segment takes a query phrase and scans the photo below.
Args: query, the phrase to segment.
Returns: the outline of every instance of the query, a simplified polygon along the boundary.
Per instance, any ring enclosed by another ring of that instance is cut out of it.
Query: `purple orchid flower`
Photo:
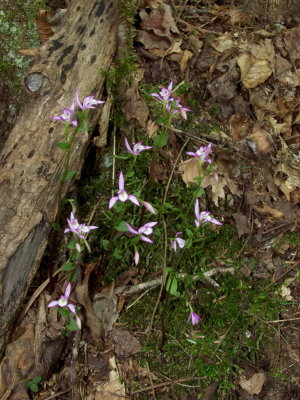
[[[98,104],[102,104],[106,102],[104,101],[96,100],[94,95],[88,96],[85,98],[84,99],[82,105],[79,99],[78,89],[76,89],[75,94],[76,101],[79,107],[83,110],[90,109],[94,109]]]
[[[150,238],[146,237],[150,235],[153,233],[153,227],[159,222],[149,222],[144,225],[137,230],[133,228],[130,224],[126,223],[126,225],[129,231],[135,235],[139,236],[141,240],[146,242],[153,243],[153,242]]]
[[[135,265],[138,265],[140,259],[140,255],[137,249],[135,249],[134,253],[134,257]]]
[[[160,92],[158,93],[151,93],[151,97],[152,96],[158,99],[158,101],[164,105],[165,105],[167,113],[168,112],[170,112],[171,108],[171,103],[174,99],[175,98],[171,97],[173,89],[173,81],[171,81],[168,87],[169,88],[162,88]]]
[[[195,206],[195,217],[196,215],[195,223],[196,227],[199,227],[201,224],[206,222],[211,223],[217,225],[222,225],[222,223],[212,217],[210,212],[208,211],[206,211],[200,212],[199,207],[199,203],[198,199],[196,199]]]
[[[55,116],[51,117],[52,120],[56,120],[73,125],[73,126],[77,127],[78,123],[76,120],[72,120],[75,108],[75,105],[74,100],[69,108],[64,108],[62,114],[58,115],[60,116]]]
[[[142,205],[145,206],[146,209],[151,213],[155,215],[157,214],[157,210],[148,202],[141,200]]]
[[[176,252],[177,250],[177,245],[179,248],[183,248],[185,245],[186,240],[185,242],[185,240],[179,237],[182,233],[183,232],[177,232],[175,236],[175,238],[172,242],[171,244],[174,251]]]
[[[119,188],[118,195],[111,198],[109,204],[109,209],[113,207],[114,205],[118,200],[122,202],[129,200],[136,205],[139,206],[140,204],[138,200],[135,196],[128,194],[124,187],[124,176],[122,172],[122,170],[119,175]]]
[[[56,306],[63,308],[64,307],[68,307],[72,313],[76,314],[75,307],[73,304],[68,303],[68,299],[70,295],[71,291],[71,283],[69,283],[66,288],[65,291],[65,293],[58,299],[60,300],[53,301],[48,304],[48,308],[50,308]]]
[[[175,114],[179,112],[184,119],[186,120],[187,118],[187,112],[191,111],[191,109],[184,107],[179,103],[180,99],[176,99],[175,102],[176,102],[174,107],[174,105],[172,105],[173,110],[172,111],[173,114]]]
[[[132,150],[128,142],[127,138],[125,138],[125,144],[127,149],[131,154],[135,156],[139,155],[142,151],[147,150],[152,148],[152,146],[145,146],[141,144],[141,141],[134,144]]]
[[[212,143],[210,143],[206,146],[202,146],[195,152],[186,152],[186,154],[190,155],[199,159],[199,161],[204,162],[211,163],[212,161],[213,160],[209,158],[209,156],[212,151],[211,146],[212,148]]]
[[[73,213],[74,212],[71,212],[70,219],[67,219],[67,220],[69,227],[64,230],[64,233],[71,232],[72,232],[82,239],[85,239],[87,235],[91,230],[99,228],[96,226],[88,226],[84,224],[79,224],[78,220],[75,217]]]
[[[200,321],[201,317],[196,313],[192,311],[189,316],[188,321],[189,322],[191,322],[194,326],[198,324]]]

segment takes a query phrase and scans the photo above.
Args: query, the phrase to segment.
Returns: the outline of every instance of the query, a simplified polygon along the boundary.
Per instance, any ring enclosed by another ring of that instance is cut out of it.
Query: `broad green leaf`
[[[66,263],[62,266],[61,271],[71,271],[75,269],[75,265],[71,262],[68,262]]]
[[[168,138],[168,134],[167,132],[163,132],[163,133],[155,137],[154,142],[154,146],[158,148],[162,148],[163,147],[167,144]]]
[[[127,225],[126,225],[125,221],[121,221],[115,228],[116,230],[120,232],[124,232],[128,231]]]
[[[69,323],[66,326],[69,330],[74,331],[80,330],[79,329],[79,328],[75,320],[71,319]]]
[[[102,248],[103,246],[104,250],[108,250],[109,248],[109,242],[110,244],[109,240],[104,239],[100,242],[102,243]]]
[[[76,174],[77,172],[78,171],[70,170],[68,171],[67,171],[62,174],[61,175],[60,180],[61,182],[65,182],[72,179]]]
[[[70,151],[71,147],[71,144],[68,142],[60,142],[56,144],[56,146],[65,151]]]

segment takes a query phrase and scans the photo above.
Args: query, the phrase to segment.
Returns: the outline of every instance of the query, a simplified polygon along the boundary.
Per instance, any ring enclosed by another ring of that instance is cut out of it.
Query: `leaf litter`
[[[194,122],[196,127],[202,121],[218,126],[223,135],[202,134],[213,141],[216,148],[215,170],[204,178],[202,185],[209,200],[217,207],[229,201],[229,206],[240,204],[231,215],[240,238],[247,238],[262,259],[262,266],[277,279],[286,273],[283,269],[276,270],[275,255],[283,262],[299,259],[298,252],[290,259],[289,253],[295,250],[293,245],[277,246],[278,253],[269,250],[286,232],[297,231],[300,214],[300,170],[299,166],[300,142],[300,117],[298,93],[300,70],[300,28],[278,31],[274,26],[246,32],[242,27],[251,25],[251,17],[233,6],[214,6],[199,14],[200,7],[196,1],[185,7],[176,4],[174,9],[160,0],[141,0],[139,12],[140,24],[136,32],[137,41],[143,47],[137,47],[140,73],[126,91],[123,112],[128,121],[137,121],[153,137],[158,129],[138,88],[139,81],[155,82],[159,79],[174,77],[191,81],[198,94],[199,110]],[[120,379],[150,385],[158,379],[153,373],[141,366],[134,357],[141,349],[139,341],[129,332],[117,324],[120,311],[117,306],[127,301],[116,292],[114,284],[104,287],[93,299],[89,292],[89,278],[94,266],[87,265],[82,283],[76,289],[77,299],[86,312],[86,327],[82,333],[75,333],[71,340],[58,337],[64,321],[52,310],[46,314],[47,292],[40,294],[38,307],[32,307],[20,323],[2,361],[0,373],[0,396],[4,399],[30,399],[25,382],[40,375],[47,384],[37,398],[45,399],[60,391],[71,392],[74,399],[81,398],[76,388],[85,381],[86,399],[125,399],[125,386]],[[260,395],[268,381],[265,372],[255,372],[245,366],[238,383],[248,396]],[[180,163],[177,170],[186,185],[192,185],[199,174],[194,158]],[[299,297],[297,283],[293,280],[283,283],[280,295],[289,301]],[[299,350],[296,346],[288,344],[283,364],[290,361],[299,365]],[[44,42],[53,34],[47,21],[40,33]],[[62,373],[50,375],[57,362],[64,358]],[[207,113],[207,109],[215,104],[219,106],[219,114],[215,117]],[[99,137],[99,148],[106,145],[107,126]],[[293,318],[295,314],[292,309],[290,314],[283,319]],[[164,180],[164,171],[157,172]],[[244,274],[251,274],[245,266]],[[124,287],[131,282],[126,278]],[[251,398],[241,394],[239,398]]]

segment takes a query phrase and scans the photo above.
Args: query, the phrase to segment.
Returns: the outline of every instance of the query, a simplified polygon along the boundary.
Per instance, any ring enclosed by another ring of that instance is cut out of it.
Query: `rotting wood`
[[[75,89],[78,88],[81,100],[92,93],[98,99],[102,99],[103,85],[104,78],[101,71],[109,68],[115,51],[117,24],[117,2],[106,0],[87,1],[83,0],[74,0],[66,14],[61,29],[39,49],[35,64],[27,74],[27,85],[34,75],[38,84],[27,88],[28,94],[17,121],[3,149],[0,160],[0,220],[2,231],[0,238],[0,352],[2,352],[21,303],[36,272],[45,248],[52,224],[55,220],[60,200],[58,196],[59,190],[59,178],[63,168],[64,152],[56,147],[57,143],[64,140],[64,125],[50,120],[51,116],[60,114],[64,107],[69,107],[74,97]],[[71,169],[80,171],[90,136],[89,132],[80,132],[77,136],[71,158]],[[101,106],[88,114],[88,126],[92,128],[98,122],[101,111]],[[70,183],[66,183],[62,195],[66,193]]]

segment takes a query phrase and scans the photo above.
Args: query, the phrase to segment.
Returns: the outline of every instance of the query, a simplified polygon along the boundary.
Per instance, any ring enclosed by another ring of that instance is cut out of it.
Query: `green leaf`
[[[29,381],[28,386],[29,388],[32,392],[37,393],[39,390],[39,388],[37,384],[30,382]]]
[[[119,249],[115,249],[113,253],[113,256],[118,259],[122,259],[123,257],[123,252]]]
[[[33,378],[31,382],[37,384],[38,384],[42,381],[42,377],[38,376],[37,376]]]
[[[66,326],[69,330],[74,331],[75,331],[79,330],[79,326],[78,328],[76,321],[72,319],[71,319],[69,323]]]
[[[65,182],[72,179],[76,174],[77,172],[78,171],[70,170],[68,171],[67,171],[61,174],[60,180],[61,182]]]
[[[75,250],[76,248],[76,243],[78,242],[71,240],[73,241],[71,241],[67,244],[67,248],[72,249],[70,250]]]
[[[172,295],[178,297],[180,297],[180,293],[177,291],[178,287],[178,281],[174,274],[175,273],[169,273],[167,279],[166,286],[166,290]]]
[[[57,147],[65,151],[70,151],[71,149],[71,144],[68,142],[60,142],[56,144]]]
[[[200,187],[195,193],[195,197],[202,197],[202,196],[205,192],[203,188]]]
[[[158,148],[162,148],[163,147],[167,144],[168,138],[168,134],[167,132],[163,132],[163,133],[155,137],[154,142],[154,146]]]
[[[71,271],[75,269],[76,268],[74,264],[72,262],[68,262],[66,263],[62,266],[61,271]]]
[[[191,229],[187,228],[186,230],[187,236],[191,238],[193,235],[193,233]]]
[[[110,244],[109,240],[104,239],[100,242],[102,243],[102,248],[103,246],[104,250],[108,250],[109,248],[109,244]]]
[[[116,230],[120,232],[124,232],[128,231],[127,225],[126,225],[125,221],[121,221],[115,228]]]
[[[193,238],[188,238],[185,243],[185,248],[190,248],[191,247],[193,242],[192,239]]]
[[[65,318],[68,318],[69,316],[69,311],[65,308],[58,308],[57,310],[60,315]]]
[[[134,171],[133,171],[126,173],[125,177],[128,178],[130,178],[134,176],[135,175]]]

